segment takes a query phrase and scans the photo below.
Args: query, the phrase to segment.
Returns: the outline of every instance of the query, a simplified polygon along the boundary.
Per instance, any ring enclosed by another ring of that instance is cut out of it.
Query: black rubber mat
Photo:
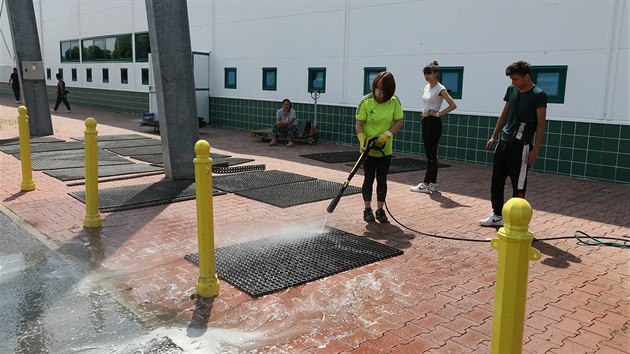
[[[213,176],[213,187],[228,192],[234,192],[273,186],[278,185],[283,185],[311,180],[314,180],[315,178],[283,171],[273,170],[267,171],[255,171],[216,176]]]
[[[296,234],[294,238],[283,235],[219,248],[215,250],[215,258],[218,277],[253,297],[257,297],[302,284],[403,254],[401,250],[388,246],[364,237],[360,237],[337,229],[326,227],[321,233],[305,230],[305,234]],[[187,255],[183,258],[198,265],[199,261],[197,253]]]
[[[97,137],[98,141],[110,141],[123,140],[142,139],[146,139],[147,137],[142,135],[136,134],[122,134],[120,135],[100,135]],[[79,136],[75,137],[71,137],[71,139],[79,141],[84,141],[84,136]]]
[[[48,170],[63,169],[85,167],[83,152],[79,153],[50,155],[42,156],[38,154],[32,154],[32,170]],[[100,151],[98,158],[98,166],[114,165],[133,164],[133,162],[114,154],[104,151]],[[48,153],[40,153],[44,155]]]
[[[122,147],[116,147],[106,148],[110,151],[123,156],[149,155],[160,154],[162,153],[162,145],[154,145],[152,146],[144,146]]]
[[[163,156],[161,152],[156,154],[138,155],[130,155],[131,158],[141,161],[147,162],[153,164],[159,165],[163,165]],[[213,160],[221,158],[226,158],[231,156],[228,155],[210,153],[210,156]],[[230,164],[225,163],[220,166],[226,167]],[[215,166],[218,166],[218,164],[214,163]]]
[[[109,141],[98,141],[98,147],[107,149],[114,148],[136,147],[141,146],[161,146],[161,141],[157,139],[147,138],[140,139],[117,140]]]
[[[312,180],[308,181],[300,182],[272,186],[255,189],[236,191],[235,194],[251,199],[282,208],[290,207],[303,204],[332,199],[337,195],[342,185],[341,183],[334,182],[323,180]],[[361,188],[349,185],[344,192],[343,196],[359,193],[361,192]]]
[[[411,158],[395,158],[397,159],[392,159],[390,165],[388,173],[390,174],[413,171],[423,170],[427,168],[427,162],[424,160],[415,159]],[[450,167],[450,165],[446,164],[438,163],[438,168]],[[354,166],[354,164],[347,164],[347,166]],[[363,166],[360,167],[363,168]]]
[[[31,144],[30,149],[31,153],[53,151],[76,150],[84,150],[84,144],[81,142],[72,141],[70,142],[44,143]],[[14,145],[0,146],[0,151],[10,154],[20,153],[20,147],[19,143]]]
[[[129,174],[133,174],[157,171],[163,171],[163,167],[158,167],[145,164],[127,164],[123,165],[98,166],[98,177],[105,177]],[[85,178],[85,168],[72,168],[70,169],[66,169],[47,171],[43,173],[63,181],[77,180]]]
[[[31,144],[36,143],[51,143],[64,142],[64,140],[57,138],[49,136],[45,136],[43,137],[32,137],[30,138],[30,142]],[[12,145],[19,144],[19,138],[15,137],[15,138],[4,139],[0,139],[0,146]]]
[[[313,159],[319,161],[329,163],[333,163],[354,162],[358,160],[361,155],[359,151],[343,151],[339,152],[320,153],[310,154],[299,155],[306,158]]]
[[[266,165],[264,164],[258,164],[256,165],[248,165],[231,167],[213,166],[212,168],[212,172],[215,173],[236,173],[254,171],[262,171],[266,170]]]
[[[99,201],[99,211],[107,212],[132,209],[165,204],[187,200],[195,199],[196,195],[195,184],[193,180],[169,180],[165,179],[155,183],[107,188],[99,189],[98,195]],[[85,191],[76,191],[67,193],[85,204]],[[213,196],[227,194],[217,190],[213,190]]]
[[[227,157],[222,157],[220,158],[213,158],[212,162],[213,166],[221,166],[225,167],[232,166],[254,161],[254,159],[245,158]]]

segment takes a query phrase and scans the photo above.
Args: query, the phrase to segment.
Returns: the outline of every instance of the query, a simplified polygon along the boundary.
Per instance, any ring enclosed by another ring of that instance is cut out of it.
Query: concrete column
[[[192,162],[195,157],[194,147],[199,137],[194,80],[194,74],[187,5],[186,1],[158,0],[146,0],[149,33],[157,96],[165,174],[167,178],[176,179],[194,179],[194,166]]]
[[[33,136],[52,135],[53,131],[45,79],[42,66],[41,78],[35,79],[24,79],[22,76],[22,61],[42,61],[42,57],[36,21],[33,4],[33,1],[15,0],[6,0],[7,9],[9,24],[11,30],[13,43],[21,87],[21,98],[28,110],[30,134]]]

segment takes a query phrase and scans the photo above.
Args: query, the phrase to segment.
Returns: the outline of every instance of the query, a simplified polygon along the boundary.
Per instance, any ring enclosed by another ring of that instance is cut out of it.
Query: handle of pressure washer
[[[362,164],[367,157],[369,152],[373,148],[377,141],[379,137],[374,137],[368,141],[365,149],[355,164],[346,180],[343,184],[338,193],[331,201],[326,209],[328,213],[333,213],[339,202],[342,196],[349,184],[351,180]]]

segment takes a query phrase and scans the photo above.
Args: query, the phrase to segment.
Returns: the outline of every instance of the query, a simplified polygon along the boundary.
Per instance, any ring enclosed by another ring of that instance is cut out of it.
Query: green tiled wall
[[[535,171],[630,184],[630,126],[609,124],[548,121],[544,142],[538,160],[531,168]],[[443,119],[443,131],[438,152],[439,158],[473,163],[492,164],[493,153],[485,151],[485,145],[495,125],[497,117],[450,114],[447,118]],[[246,130],[269,128],[275,120],[275,113],[281,102],[214,97],[210,97],[210,121],[213,125]],[[355,108],[317,104],[319,139],[348,145],[355,144],[354,121]],[[406,111],[404,127],[396,134],[394,146],[395,151],[424,156],[421,134],[420,113]],[[293,107],[297,112],[299,120],[312,120],[314,105],[295,103]]]
[[[149,104],[148,93],[127,91],[84,88],[68,87],[68,100],[71,106],[77,105],[77,106],[97,108],[102,110],[139,115],[149,110]],[[56,99],[56,86],[47,86],[48,99],[50,103],[51,108],[53,107]],[[0,95],[13,96],[12,90],[5,85],[0,85]],[[65,110],[65,106],[61,102],[60,108]]]
[[[140,92],[114,90],[68,87],[68,100],[71,106],[75,105],[85,107],[96,108],[102,110],[139,115],[149,110],[149,99],[148,93]],[[56,99],[56,86],[47,86],[48,98],[53,107]],[[61,102],[60,108],[65,109],[65,106]]]

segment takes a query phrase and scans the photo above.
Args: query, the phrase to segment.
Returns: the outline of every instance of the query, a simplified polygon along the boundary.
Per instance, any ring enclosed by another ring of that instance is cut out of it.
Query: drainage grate
[[[149,155],[158,154],[162,153],[162,145],[154,145],[152,146],[145,146],[123,147],[116,147],[106,148],[110,151],[123,156]]]
[[[49,170],[85,167],[84,156],[83,150],[79,153],[50,155],[47,153],[39,153],[42,154],[48,154],[44,156],[37,154],[32,155],[32,170]],[[98,160],[98,166],[114,165],[133,164],[133,162],[114,154],[109,153],[105,151],[99,151]]]
[[[283,289],[302,284],[392,257],[403,255],[402,251],[366,238],[357,236],[337,229],[327,227],[320,233],[307,232],[290,236],[282,235],[250,242],[223,247],[215,250],[217,273],[219,277],[250,295],[256,297],[272,293]],[[198,265],[198,254],[188,254],[184,258]]]
[[[127,164],[123,165],[98,166],[98,177],[105,177],[129,174],[133,174],[156,171],[163,171],[163,167],[158,167],[145,164]],[[65,169],[49,171],[44,172],[45,174],[63,181],[77,180],[85,178],[85,168],[73,168],[71,169]]]
[[[163,165],[164,164],[163,160],[163,156],[161,152],[156,154],[136,155],[132,155],[128,156],[130,157],[137,160],[147,162],[153,164],[159,165]],[[210,153],[210,157],[214,160],[215,159],[231,157],[228,155]],[[228,166],[227,162],[226,164],[223,164],[223,166]]]
[[[312,180],[308,181],[278,185],[255,189],[234,192],[238,195],[282,208],[315,202],[334,198],[338,193],[342,185],[341,183],[334,182],[323,180]],[[348,186],[343,195],[349,195],[362,192],[360,187]]]
[[[219,158],[213,158],[212,164],[214,168],[214,166],[217,166],[226,167],[245,163],[254,161],[254,159],[244,158],[226,157],[223,157]]]
[[[155,183],[99,189],[98,195],[99,201],[99,211],[107,212],[132,209],[165,204],[187,200],[195,199],[196,195],[195,184],[193,180],[165,180],[167,179]],[[85,191],[76,191],[67,193],[85,204]],[[213,190],[213,196],[227,194],[217,190]]]
[[[359,151],[343,151],[339,152],[320,153],[310,154],[305,154],[300,156],[319,161],[329,163],[337,163],[350,162],[357,161],[361,155]]]
[[[287,172],[275,170],[268,171],[258,171],[239,173],[217,176],[213,177],[213,187],[228,192],[233,192],[260,188],[278,185],[282,185],[310,180],[314,180],[315,178]]]

